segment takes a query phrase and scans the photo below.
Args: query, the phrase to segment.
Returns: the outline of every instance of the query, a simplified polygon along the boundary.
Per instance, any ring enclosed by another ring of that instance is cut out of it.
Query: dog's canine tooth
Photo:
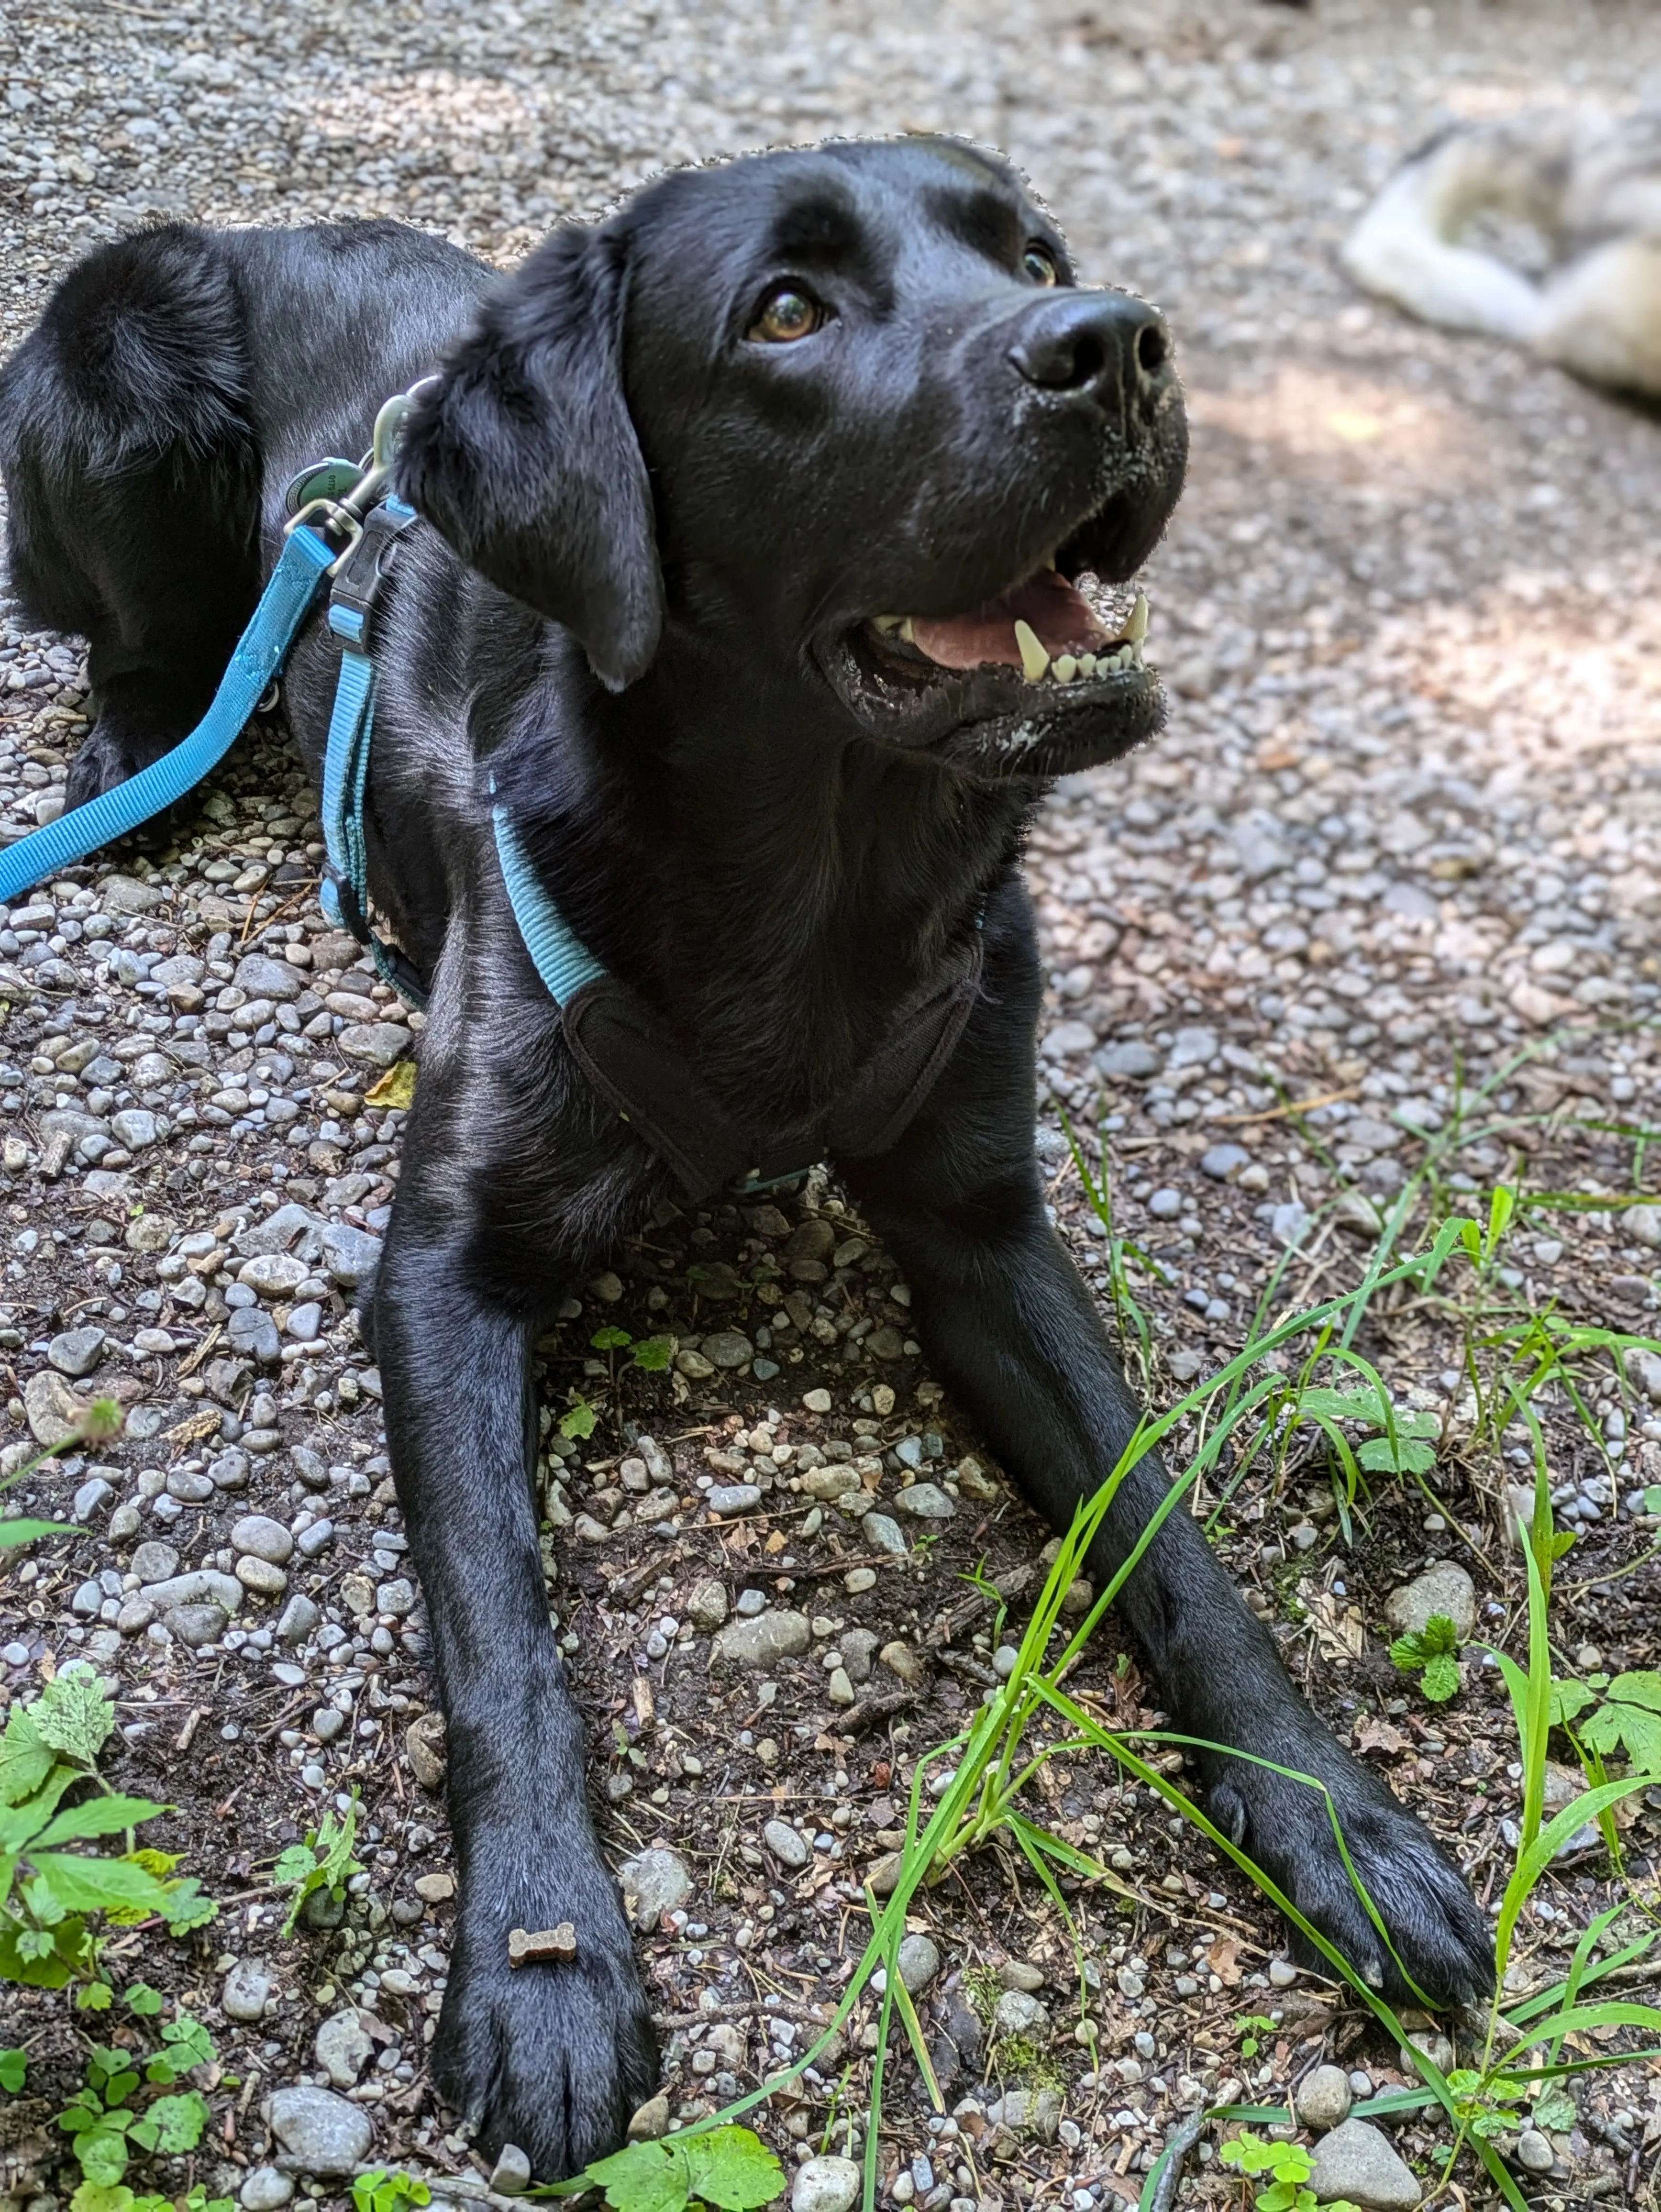
[[[1050,672],[1055,680],[1062,684],[1069,684],[1079,672],[1080,662],[1072,654],[1062,654],[1056,658],[1052,665]]]
[[[1043,678],[1050,666],[1050,655],[1031,626],[1024,620],[1017,619],[1014,623],[1014,636],[1021,658],[1022,669],[1026,682],[1036,682]]]
[[[873,618],[873,625],[879,632],[887,633],[897,630],[907,618],[893,615],[882,615]]]
[[[1139,644],[1146,636],[1148,626],[1149,609],[1147,596],[1139,591],[1122,635],[1134,644]]]
[[[900,641],[909,645],[914,643],[914,623],[912,617],[908,617],[899,619],[896,633]]]

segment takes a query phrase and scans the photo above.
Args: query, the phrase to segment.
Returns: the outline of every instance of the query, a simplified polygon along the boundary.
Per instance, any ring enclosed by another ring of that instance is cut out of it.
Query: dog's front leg
[[[888,1155],[845,1165],[846,1181],[912,1286],[919,1331],[933,1365],[1036,1509],[1060,1532],[1111,1474],[1139,1418],[1088,1293],[1047,1217],[1031,1146],[1031,1046],[1016,962],[995,951],[988,963],[994,994],[978,1010],[926,1111]],[[1270,1637],[1235,1593],[1190,1513],[1180,1503],[1166,1518],[1124,1586],[1118,1605],[1151,1662],[1177,1729],[1320,1778],[1329,1792],[1350,1851],[1409,1972],[1429,1996],[1471,1999],[1492,1984],[1491,1938],[1465,1885],[1420,1822],[1337,1743],[1288,1680]],[[1348,1879],[1320,1791],[1254,1762],[1212,1752],[1199,1754],[1214,1816],[1371,1980],[1400,1998],[1409,1992]],[[1122,1565],[1167,1493],[1169,1477],[1156,1452],[1146,1455],[1123,1480],[1089,1561],[1102,1580]]]
[[[429,1624],[433,1661],[447,1726],[447,1796],[461,1877],[457,1937],[434,2057],[434,2077],[445,2099],[476,2124],[486,2154],[516,2142],[544,2181],[565,2177],[618,2145],[632,2111],[653,2093],[658,2075],[653,2034],[616,1886],[601,1857],[586,1805],[581,1726],[551,1626],[538,1539],[528,1324],[482,1287],[479,1255],[459,1233],[433,1232],[444,1203],[418,1145],[412,1148],[374,1297],[374,1326],[395,1477]],[[509,1966],[509,1930],[550,1929],[569,1920],[576,1934],[574,1961]]]

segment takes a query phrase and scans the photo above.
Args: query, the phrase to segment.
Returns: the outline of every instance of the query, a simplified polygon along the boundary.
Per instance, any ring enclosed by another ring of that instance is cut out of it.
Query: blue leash
[[[0,852],[0,905],[138,827],[183,797],[223,759],[277,676],[326,576],[333,574],[328,624],[343,648],[326,743],[320,809],[327,856],[319,895],[325,915],[368,947],[379,976],[412,1004],[425,1006],[425,988],[408,957],[370,926],[364,813],[377,688],[372,635],[379,602],[402,535],[417,519],[415,510],[387,491],[393,438],[411,394],[389,399],[377,417],[371,455],[361,465],[332,459],[301,472],[289,487],[290,520],[283,551],[203,720],[185,739],[139,774]],[[538,879],[504,807],[492,807],[496,848],[513,913],[537,971],[557,1006],[606,971],[581,943]],[[330,528],[350,533],[343,554],[321,533]]]
[[[10,903],[28,889],[104,845],[128,834],[181,798],[216,766],[234,744],[275,678],[337,552],[313,527],[292,529],[251,621],[237,645],[207,713],[194,731],[159,760],[119,785],[0,851],[0,903]]]

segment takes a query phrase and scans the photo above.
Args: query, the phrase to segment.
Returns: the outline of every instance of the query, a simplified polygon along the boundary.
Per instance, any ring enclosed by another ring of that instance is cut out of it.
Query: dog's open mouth
[[[1088,684],[1141,665],[1149,615],[1146,596],[1136,590],[1125,608],[1115,607],[1094,577],[1081,578],[1084,588],[1048,566],[999,597],[964,615],[947,618],[880,615],[869,624],[877,648],[926,678],[929,670],[962,671],[984,665],[1019,667],[1025,683]]]
[[[1002,592],[962,612],[944,615],[884,611],[859,623],[832,647],[827,672],[843,698],[874,737],[995,774],[1052,775],[1116,757],[1153,733],[1163,720],[1164,700],[1155,672],[1143,661],[1149,617],[1147,599],[1132,579],[1107,581],[1091,566],[1088,525],[1074,539]]]

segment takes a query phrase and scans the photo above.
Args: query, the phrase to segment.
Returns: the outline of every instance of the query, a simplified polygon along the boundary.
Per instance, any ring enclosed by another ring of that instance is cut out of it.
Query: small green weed
[[[84,2180],[72,2202],[71,2212],[116,2212],[109,2199],[97,2193],[125,2187],[124,2177],[133,2152],[179,2156],[198,2148],[210,2114],[206,2100],[199,2090],[174,2088],[193,2069],[211,2064],[217,2052],[204,2027],[184,2012],[160,2030],[160,2045],[148,2055],[127,2045],[91,2046],[83,2087],[57,2117],[57,2125],[67,2134]],[[127,2008],[138,2019],[155,2017],[162,2000],[140,1984],[126,1994]],[[163,2092],[141,2103],[131,2101],[147,2089]]]
[[[175,2197],[154,2193],[137,2194],[124,2183],[106,2184],[83,2182],[70,2199],[70,2212],[237,2212],[234,2200],[228,2197],[210,2197],[203,2185],[193,2186],[185,2196]]]
[[[167,1808],[150,1801],[111,1791],[97,1771],[97,1759],[114,1725],[111,1689],[89,1666],[68,1666],[33,1698],[12,1705],[0,1741],[0,1978],[36,1987],[61,1988],[73,1978],[99,1990],[98,1939],[88,1923],[100,1918],[121,1925],[159,1917],[176,1936],[206,1923],[218,1911],[192,1877],[168,1879],[177,1859],[135,1847],[133,1830]],[[68,1846],[124,1833],[128,1849],[115,1856],[71,1849]],[[94,1793],[70,1804],[64,1800],[88,1784]],[[98,1996],[88,1995],[85,2008],[101,2009]]]
[[[431,2202],[431,2193],[427,2183],[402,2171],[378,2169],[358,2175],[352,2185],[352,2202],[356,2212],[409,2212],[409,2208],[426,2206]]]
[[[1237,2169],[1243,2177],[1253,2179],[1266,2173],[1274,2177],[1269,2186],[1255,2192],[1256,2212],[1315,2212],[1316,2197],[1308,2185],[1315,2163],[1310,2152],[1297,2143],[1266,2140],[1243,2128],[1238,2136],[1221,2146],[1220,2161]],[[1326,2212],[1358,2212],[1348,2200],[1331,2200]]]
[[[1456,1696],[1461,1686],[1457,1635],[1454,1622],[1447,1615],[1432,1614],[1422,1631],[1411,1632],[1391,1643],[1389,1656],[1400,1672],[1420,1674],[1420,1686],[1427,1699],[1433,1703],[1443,1703]]]
[[[594,1349],[607,1352],[630,1350],[633,1365],[645,1372],[663,1372],[668,1368],[676,1347],[676,1340],[671,1335],[659,1335],[640,1340],[634,1339],[629,1331],[615,1325],[608,1325],[595,1332],[589,1341]]]
[[[1643,1670],[1608,1677],[1596,1674],[1585,1682],[1555,1683],[1551,1711],[1553,1724],[1563,1726],[1584,1756],[1588,1750],[1602,1759],[1624,1753],[1633,1766],[1650,1775],[1661,1774],[1661,1670]]]
[[[326,1892],[337,1905],[344,1901],[350,1880],[362,1869],[353,1856],[357,1820],[357,1793],[355,1787],[344,1814],[338,1820],[333,1808],[326,1808],[318,1826],[308,1832],[304,1842],[290,1845],[277,1856],[272,1872],[273,1887],[292,1893],[282,1933],[286,1937],[292,1935],[307,1899],[318,1891]]]
[[[1259,2014],[1238,2016],[1234,2023],[1234,2033],[1239,2039],[1239,2049],[1244,2058],[1250,2059],[1256,2057],[1262,2049],[1262,2038],[1275,2033],[1275,2022],[1267,2016]]]
[[[27,2077],[27,2053],[23,2048],[15,2046],[0,2051],[0,2087],[10,2094],[15,2094],[21,2092]]]
[[[109,1443],[120,1436],[125,1419],[119,1403],[107,1398],[91,1401],[67,1435],[31,1458],[0,1481],[0,1495],[26,1480],[52,1457],[88,1443]],[[0,1518],[0,1553],[54,1534],[82,1533],[76,1526],[24,1516],[10,1516]]]
[[[584,1441],[593,1435],[599,1417],[595,1408],[574,1390],[573,1402],[567,1412],[561,1416],[557,1425],[560,1436],[569,1441]]]
[[[1526,2124],[1555,2130],[1570,2128],[1578,2118],[1573,2100],[1560,2086],[1550,2086],[1536,2096],[1542,2086],[1538,2081],[1496,2069],[1485,2075],[1472,2069],[1455,2069],[1447,2076],[1455,2116],[1474,2137],[1491,2142]],[[1530,2112],[1525,2116],[1517,2108],[1531,2097],[1536,2099]]]
[[[687,2206],[705,2205],[723,2212],[755,2212],[782,2195],[786,2179],[779,2162],[749,2129],[727,2125],[658,2140],[631,2142],[618,2153],[590,2166],[584,2175],[557,2191],[561,2194],[599,2186],[613,2212],[683,2212]]]

